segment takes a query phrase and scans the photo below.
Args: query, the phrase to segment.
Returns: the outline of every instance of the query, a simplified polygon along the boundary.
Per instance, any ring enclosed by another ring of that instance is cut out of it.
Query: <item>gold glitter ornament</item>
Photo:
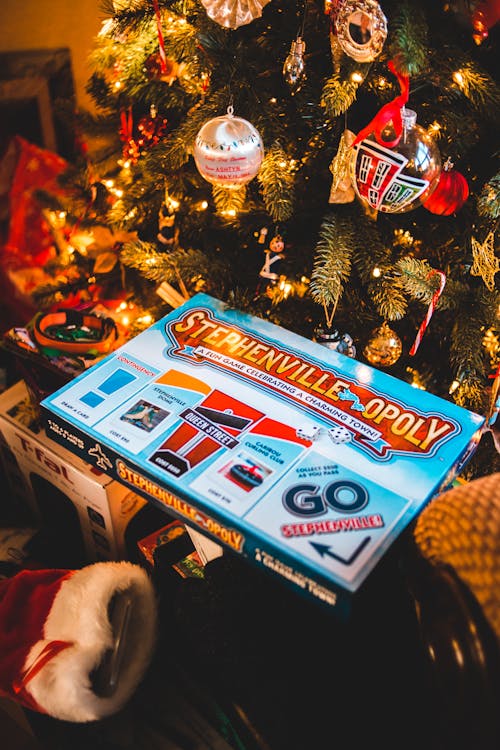
[[[372,331],[370,340],[364,348],[363,353],[368,362],[372,365],[386,367],[395,364],[399,358],[402,352],[402,343],[396,332],[390,328],[386,321],[380,326]]]
[[[495,236],[493,231],[490,231],[486,237],[483,243],[479,243],[473,236],[471,240],[473,256],[473,263],[470,273],[475,276],[481,276],[486,286],[490,292],[494,290],[495,286],[495,275],[500,269],[500,260],[495,255]]]
[[[355,192],[352,184],[350,170],[350,161],[353,155],[352,146],[356,136],[351,130],[345,129],[340,139],[337,153],[332,160],[329,168],[333,178],[331,188],[329,199],[329,203],[342,204],[352,202],[355,198]]]

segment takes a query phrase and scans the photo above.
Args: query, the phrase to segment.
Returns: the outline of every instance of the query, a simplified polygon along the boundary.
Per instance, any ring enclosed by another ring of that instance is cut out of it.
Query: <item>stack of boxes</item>
[[[47,437],[38,420],[38,411],[33,405],[24,381],[20,381],[0,395],[0,455],[4,486],[0,503],[0,515],[4,523],[33,525],[50,535],[51,543],[62,553],[58,556],[69,566],[107,560],[133,559],[136,553],[138,539],[169,521],[167,514],[158,511],[136,493],[82,460]]]

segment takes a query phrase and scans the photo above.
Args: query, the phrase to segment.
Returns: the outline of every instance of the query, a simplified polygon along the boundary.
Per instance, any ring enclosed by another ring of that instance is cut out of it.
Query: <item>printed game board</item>
[[[200,293],[41,402],[44,424],[49,436],[204,534],[279,576],[300,591],[345,614],[349,612],[352,597],[393,542],[434,494],[447,486],[471,456],[481,436],[484,418],[373,368],[256,317],[246,315],[209,296]]]

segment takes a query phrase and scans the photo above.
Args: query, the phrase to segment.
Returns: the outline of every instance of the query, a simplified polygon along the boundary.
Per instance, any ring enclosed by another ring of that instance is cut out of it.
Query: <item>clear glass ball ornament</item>
[[[421,206],[431,195],[438,183],[441,172],[441,155],[433,137],[422,127],[416,123],[417,115],[413,110],[402,108],[402,133],[396,145],[392,147],[383,144],[392,142],[396,138],[392,122],[382,130],[378,142],[375,136],[371,134],[354,146],[351,164],[352,183],[360,200],[372,209],[388,213],[403,213]]]

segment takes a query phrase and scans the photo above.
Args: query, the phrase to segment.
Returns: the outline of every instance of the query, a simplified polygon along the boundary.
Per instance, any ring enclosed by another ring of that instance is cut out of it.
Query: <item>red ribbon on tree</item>
[[[130,107],[126,110],[121,110],[120,115],[121,124],[120,133],[121,140],[127,143],[133,136],[133,115],[132,108]]]
[[[408,76],[397,71],[394,63],[392,60],[388,62],[388,68],[397,77],[401,90],[401,94],[396,97],[390,102],[383,106],[369,124],[358,133],[352,145],[355,145],[372,133],[374,134],[377,142],[390,148],[397,146],[401,137],[403,131],[403,127],[401,110],[407,102],[409,97],[409,76]],[[387,125],[392,120],[395,137],[392,141],[387,141],[382,138],[382,131]]]
[[[159,47],[160,62],[161,74],[167,73],[168,66],[167,65],[167,57],[166,53],[162,28],[162,24],[161,15],[159,7],[158,0],[153,0],[153,5],[155,12],[157,27]]]
[[[430,275],[437,274],[440,278],[440,284],[434,293],[425,318],[420,327],[415,340],[409,352],[410,356],[416,353],[426,329],[427,329],[429,323],[438,301],[438,300],[442,293],[446,282],[446,276],[442,271],[432,270]]]

